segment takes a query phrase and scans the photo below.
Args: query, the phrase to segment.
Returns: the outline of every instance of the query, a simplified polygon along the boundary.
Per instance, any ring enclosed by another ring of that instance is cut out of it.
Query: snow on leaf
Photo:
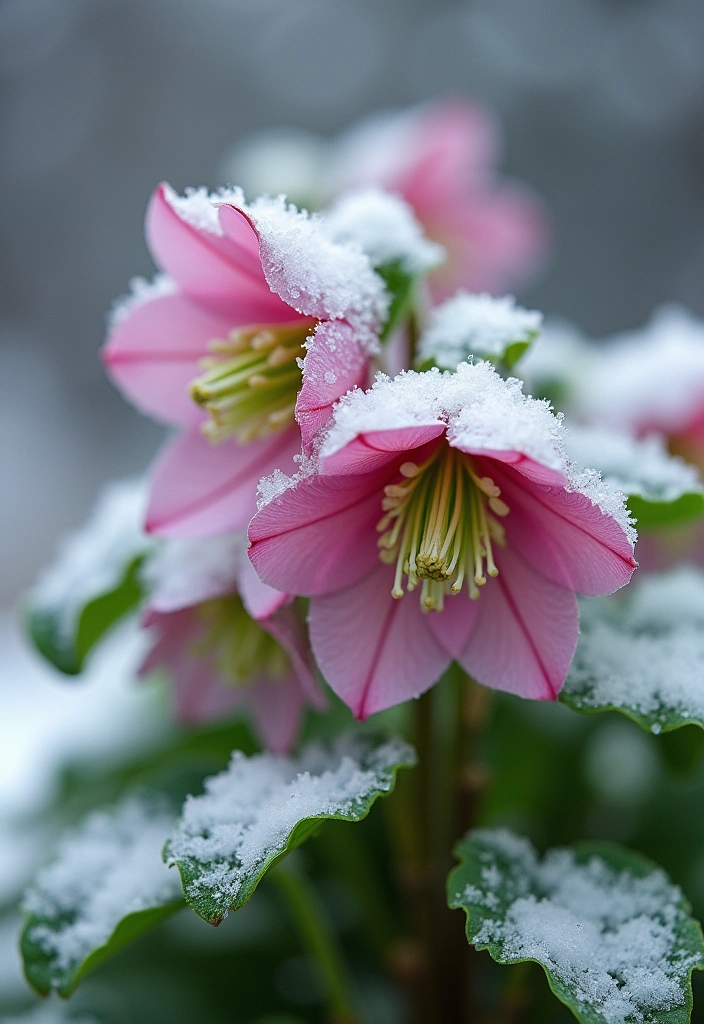
[[[187,799],[175,833],[164,851],[169,865],[178,865],[187,901],[198,914],[211,924],[219,924],[229,911],[238,909],[249,900],[262,877],[277,860],[299,845],[327,819],[357,821],[366,816],[375,800],[393,790],[397,768],[413,766],[416,757],[411,747],[399,740],[375,741],[368,736],[342,736],[329,748],[316,744],[309,745],[296,759],[263,754],[247,757],[235,750],[227,770],[205,781],[205,794]]]
[[[35,881],[25,894],[24,907],[27,917],[21,941],[26,979],[42,995],[55,988],[63,997],[71,994],[82,978],[117,950],[184,905],[178,877],[165,868],[160,851],[173,826],[174,816],[157,799],[131,797],[113,810],[95,812],[61,842],[56,858],[39,871]]]
[[[686,1024],[692,1010],[691,971],[704,968],[704,940],[699,923],[689,916],[691,909],[680,891],[656,865],[640,855],[609,844],[586,844],[549,850],[541,860],[529,841],[504,830],[479,829],[466,835],[455,851],[460,863],[448,877],[448,903],[452,909],[465,909],[467,941],[505,965],[533,959],[544,967],[552,992],[585,1024]]]
[[[691,723],[704,728],[704,572],[694,567],[681,567],[666,573],[648,576],[632,585],[623,601],[615,597],[584,599],[581,603],[581,633],[575,656],[560,699],[574,709],[586,713],[611,710],[619,710],[651,732],[669,731]]]

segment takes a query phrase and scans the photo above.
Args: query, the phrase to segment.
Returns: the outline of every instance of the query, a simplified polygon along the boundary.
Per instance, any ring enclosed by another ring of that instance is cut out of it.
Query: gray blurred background
[[[4,459],[0,483],[0,530],[3,546],[0,604],[12,603],[49,556],[58,536],[83,518],[101,481],[143,468],[159,443],[161,431],[126,406],[104,377],[96,353],[104,332],[104,314],[132,275],[152,273],[142,238],[142,218],[149,192],[162,177],[180,189],[189,184],[218,184],[218,165],[236,139],[256,129],[288,124],[330,135],[377,108],[401,106],[448,92],[462,92],[486,102],[502,120],[506,142],[503,170],[532,186],[551,207],[555,230],[553,257],[535,287],[520,296],[525,302],[574,320],[596,336],[642,322],[657,302],[675,299],[704,314],[704,18],[701,0],[477,0],[457,3],[428,0],[0,0],[0,166],[4,183],[0,201],[0,224],[6,257],[0,281],[0,426]]]

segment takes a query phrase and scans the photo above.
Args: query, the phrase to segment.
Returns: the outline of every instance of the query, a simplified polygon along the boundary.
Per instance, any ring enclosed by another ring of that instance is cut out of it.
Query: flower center
[[[198,612],[205,626],[204,634],[195,646],[195,654],[211,661],[222,679],[232,685],[247,685],[263,675],[276,679],[282,679],[290,669],[290,661],[287,653],[269,633],[247,613],[239,596],[234,596],[206,601],[199,607]]]
[[[211,415],[203,427],[203,432],[214,444],[234,435],[242,443],[274,433],[293,423],[297,394],[301,385],[304,343],[316,321],[300,319],[292,323],[276,325],[254,325],[233,330],[226,339],[214,339],[208,346],[212,354],[202,360],[203,374],[192,382],[190,388],[192,398]]]
[[[413,591],[422,580],[420,600],[423,611],[443,611],[445,594],[458,594],[466,581],[470,598],[477,599],[488,576],[498,576],[498,570],[494,561],[493,544],[505,545],[505,530],[499,519],[509,514],[509,508],[500,497],[500,489],[489,476],[480,477],[468,455],[446,445],[440,445],[424,463],[405,462],[400,466],[401,481],[386,486],[382,507],[385,514],[377,525],[379,556],[382,562],[396,565],[392,596],[397,599],[404,597],[403,576],[407,576],[406,591]]]

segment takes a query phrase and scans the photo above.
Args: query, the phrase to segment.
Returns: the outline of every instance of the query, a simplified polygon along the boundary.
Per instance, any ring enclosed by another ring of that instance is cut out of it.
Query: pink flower
[[[445,246],[449,260],[430,277],[434,298],[442,299],[461,287],[471,291],[501,293],[530,275],[544,256],[547,246],[547,218],[542,205],[528,190],[516,184],[498,183],[494,171],[500,147],[498,128],[491,115],[481,106],[459,98],[442,100],[393,116],[380,116],[363,123],[344,136],[338,148],[334,186],[337,191],[373,184],[402,195],[409,203],[431,239]]]
[[[147,241],[160,273],[151,284],[137,283],[134,295],[117,307],[103,355],[112,379],[140,409],[182,431],[159,457],[153,475],[146,529],[167,536],[207,536],[245,527],[255,509],[256,483],[262,474],[291,467],[293,457],[325,421],[333,402],[353,386],[367,383],[368,363],[387,304],[383,284],[362,252],[333,242],[313,219],[278,200],[262,199],[247,206],[239,189],[211,196],[201,189],[180,197],[165,183],[153,194],[146,216]]]
[[[546,404],[523,395],[518,380],[504,381],[488,363],[462,364],[456,373],[403,373],[393,380],[381,376],[369,392],[354,392],[339,403],[316,465],[304,466],[293,480],[264,482],[262,507],[250,525],[250,557],[261,578],[272,586],[311,596],[309,624],[314,655],[327,681],[359,718],[420,694],[434,683],[453,658],[481,683],[528,697],[553,700],[563,684],[579,632],[575,593],[604,594],[623,586],[634,572],[633,533],[620,493],[609,490],[596,474],[569,467],[562,446],[562,426]]]
[[[143,678],[162,668],[170,675],[177,717],[186,725],[226,717],[240,710],[248,714],[263,745],[277,754],[289,752],[296,738],[305,706],[323,708],[326,702],[315,680],[307,635],[301,618],[287,595],[274,591],[259,581],[244,553],[245,539],[240,533],[205,540],[171,540],[147,562],[146,576],[153,589],[143,623],[157,637],[139,672]]]

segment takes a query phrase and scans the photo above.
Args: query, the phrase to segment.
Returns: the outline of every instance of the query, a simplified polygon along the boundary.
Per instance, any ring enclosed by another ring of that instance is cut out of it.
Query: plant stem
[[[330,1024],[357,1024],[358,1017],[354,1009],[343,958],[317,893],[299,870],[280,863],[269,875],[287,901],[288,908],[306,948],[318,966],[325,988],[326,1002]]]

